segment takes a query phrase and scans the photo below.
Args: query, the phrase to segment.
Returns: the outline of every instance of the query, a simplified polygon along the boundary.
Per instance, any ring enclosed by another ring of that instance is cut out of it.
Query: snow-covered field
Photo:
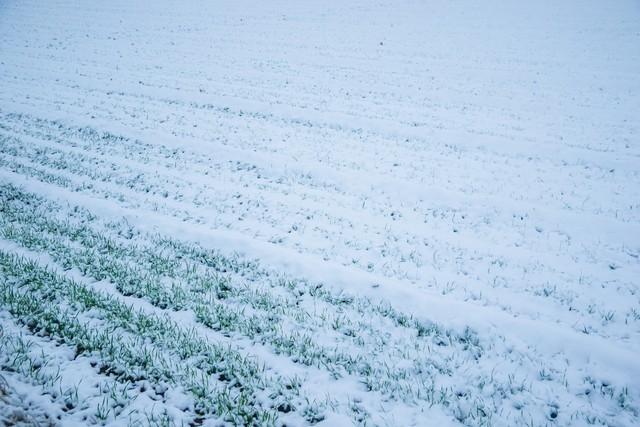
[[[554,0],[234,1],[7,1],[0,3],[0,425],[254,425],[525,426],[640,425],[640,6],[637,1]]]

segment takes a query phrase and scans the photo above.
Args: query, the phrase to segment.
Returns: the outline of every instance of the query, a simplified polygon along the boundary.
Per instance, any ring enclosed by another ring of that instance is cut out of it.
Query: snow
[[[386,303],[414,318],[458,331],[471,327],[489,353],[469,377],[496,369],[501,358],[522,357],[520,375],[536,383],[532,366],[564,367],[567,395],[532,391],[535,399],[563,402],[558,420],[541,413],[532,423],[573,424],[563,411],[590,405],[597,416],[620,425],[638,424],[640,319],[640,5],[634,1],[536,1],[403,0],[392,2],[358,1],[117,1],[91,4],[54,0],[48,2],[4,1],[0,7],[0,183],[12,183],[56,202],[89,208],[103,221],[124,218],[134,227],[254,259],[274,273],[324,284],[327,289]],[[318,401],[328,389],[341,404],[358,395],[379,424],[420,426],[423,404],[405,403],[361,390],[353,377],[335,381],[320,370],[308,369],[239,337],[238,344],[277,371],[309,372],[305,392]],[[633,410],[586,399],[579,391],[585,376],[628,390]],[[459,423],[445,406],[427,410],[438,425]],[[319,425],[349,425],[353,418],[334,410]],[[496,413],[492,422],[501,426],[515,422]],[[55,174],[69,184],[44,180],[43,173]],[[0,246],[21,253],[17,246],[2,240]],[[183,323],[194,326],[193,316],[181,313]],[[318,335],[318,342],[333,343],[333,336]],[[119,292],[107,283],[103,289],[115,295]]]

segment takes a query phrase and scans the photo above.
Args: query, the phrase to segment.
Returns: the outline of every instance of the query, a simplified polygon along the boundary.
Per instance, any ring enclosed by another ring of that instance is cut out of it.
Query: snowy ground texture
[[[307,0],[299,1],[140,1],[4,0],[0,10],[0,425],[246,425],[531,426],[640,426],[640,4],[636,1]]]

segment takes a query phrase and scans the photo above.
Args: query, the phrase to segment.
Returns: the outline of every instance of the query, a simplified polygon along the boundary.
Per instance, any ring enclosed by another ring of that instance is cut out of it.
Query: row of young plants
[[[520,380],[520,385],[514,385],[514,376],[507,375],[502,380],[481,371],[479,363],[488,351],[495,351],[494,362],[521,363],[529,358],[525,355],[507,354],[482,347],[477,336],[469,329],[459,332],[418,321],[386,304],[331,291],[320,284],[291,279],[274,273],[238,256],[225,256],[190,243],[137,231],[123,221],[102,222],[90,212],[79,208],[66,208],[7,184],[3,188],[2,236],[33,250],[44,251],[66,269],[74,268],[96,280],[110,280],[122,294],[145,299],[160,309],[193,311],[200,323],[225,335],[243,337],[268,346],[276,353],[287,355],[293,362],[325,369],[338,378],[344,375],[357,376],[368,390],[379,391],[395,400],[446,406],[460,420],[470,425],[491,423],[490,416],[516,394],[534,393],[535,380]],[[460,383],[454,379],[461,370],[475,372],[471,386],[461,391],[441,384]],[[320,333],[333,344],[320,346],[315,338]],[[488,398],[482,389],[491,383],[495,391]],[[289,411],[296,405],[283,405],[283,409]],[[562,384],[556,384],[557,390],[564,393]],[[634,408],[626,397],[626,407]],[[518,412],[526,415],[526,408],[520,408]]]
[[[17,190],[13,203],[8,203],[5,212],[5,225],[1,231],[4,238],[16,241],[29,249],[45,251],[65,268],[75,268],[96,280],[108,279],[121,293],[146,299],[157,307],[175,310],[192,309],[202,324],[228,334],[237,332],[263,344],[270,345],[275,352],[290,355],[295,362],[327,369],[337,377],[345,373],[359,375],[371,390],[382,390],[406,398],[421,396],[426,380],[434,387],[430,369],[422,373],[422,378],[414,376],[414,368],[392,369],[393,359],[417,357],[422,351],[410,352],[385,338],[390,332],[380,326],[406,329],[404,335],[443,346],[452,344],[457,336],[434,325],[423,325],[389,307],[342,295],[335,295],[318,285],[281,279],[272,280],[254,264],[230,259],[192,247],[178,256],[167,252],[168,245],[184,249],[184,244],[164,238],[153,238],[149,246],[143,247],[137,244],[125,245],[96,232],[86,224],[78,225],[68,220],[56,221],[41,211],[55,212],[55,207]],[[351,345],[329,347],[316,344],[313,337],[318,329],[337,338],[335,342],[346,341]],[[441,360],[423,358],[415,366],[429,366],[441,373],[451,372],[448,363],[454,358]],[[455,342],[473,350],[479,358],[477,340],[468,331]],[[372,327],[371,313],[378,313],[384,319],[378,327]],[[235,271],[251,282],[240,283],[230,275]],[[372,352],[385,361],[375,365],[370,362]],[[294,323],[293,332],[286,332],[285,323]],[[312,316],[304,307],[313,306],[317,309]],[[260,277],[270,282],[260,288]],[[22,197],[25,204],[16,203]],[[446,395],[448,391],[443,390],[438,394]],[[193,258],[201,260],[197,265]]]
[[[0,134],[0,148],[4,156],[5,165],[16,169],[21,165],[35,171],[37,167],[54,171],[61,171],[94,183],[107,182],[140,193],[168,196],[161,183],[148,180],[140,172],[123,165],[88,157],[84,153],[56,146],[50,148],[47,143],[33,144],[26,144],[20,139],[10,136]],[[174,178],[171,187],[175,189],[177,194],[186,184],[180,183]],[[71,184],[70,179],[63,176],[64,182]],[[28,158],[28,165],[24,160]]]
[[[200,156],[177,149],[170,149],[164,146],[147,144],[108,133],[101,134],[91,128],[67,128],[62,125],[53,126],[48,122],[37,121],[38,125],[44,126],[44,131],[40,131],[38,127],[13,127],[8,123],[0,124],[0,151],[12,157],[13,163],[20,163],[20,159],[30,159],[31,165],[63,171],[76,177],[90,180],[95,183],[108,182],[142,195],[151,195],[178,200],[184,200],[186,190],[193,188],[195,183],[186,179],[177,172],[169,172],[175,170],[178,164],[182,165],[189,161],[191,175],[194,170],[209,182],[188,200],[195,206],[219,207],[219,200],[216,196],[215,176],[221,173],[228,172],[225,176],[226,180],[243,179],[235,177],[239,171],[255,173],[255,166],[229,161],[212,165],[211,159],[207,162]],[[163,171],[163,175],[141,173],[139,168],[151,164],[155,170],[157,162],[165,162],[172,167]],[[261,186],[270,186],[266,180]],[[94,192],[99,189],[90,187]]]
[[[202,324],[228,335],[238,334],[270,347],[274,352],[285,354],[294,362],[324,368],[337,377],[351,375],[358,377],[369,390],[382,392],[393,399],[446,406],[463,422],[470,425],[489,424],[497,408],[515,393],[531,393],[531,386],[524,381],[518,386],[513,385],[514,377],[508,377],[503,386],[498,386],[488,403],[482,389],[489,383],[498,381],[498,376],[489,379],[478,369],[473,384],[462,391],[437,385],[439,381],[453,383],[460,369],[473,370],[485,353],[476,335],[468,329],[460,333],[421,322],[384,304],[333,292],[318,284],[275,276],[259,265],[165,237],[140,233],[121,221],[102,224],[89,212],[81,209],[62,210],[60,206],[6,185],[2,190],[6,201],[2,235],[28,248],[47,252],[55,260],[66,268],[74,268],[97,280],[109,280],[124,294],[143,298],[162,309],[191,310]],[[314,338],[319,332],[333,339],[334,347],[318,346]],[[54,212],[66,216],[66,220],[55,220]],[[403,338],[389,338],[398,331]],[[315,314],[306,310],[311,307],[317,308]],[[37,206],[50,213],[45,215]]]
[[[49,270],[36,262],[4,251],[0,251],[0,271],[6,284],[0,293],[0,304],[33,334],[61,342],[75,348],[76,357],[97,355],[100,361],[99,372],[113,375],[118,381],[131,383],[150,382],[159,387],[166,384],[184,389],[192,397],[194,420],[213,415],[232,423],[248,425],[273,424],[277,418],[277,402],[265,397],[283,390],[291,390],[290,399],[294,399],[295,388],[285,386],[296,382],[269,375],[262,366],[229,345],[215,343],[201,337],[194,331],[183,328],[168,317],[135,309],[111,296]]]
[[[17,324],[11,319],[4,318],[0,330],[0,371],[10,380],[5,380],[0,395],[0,425],[53,425],[70,422],[85,424],[108,424],[112,422],[125,422],[130,426],[170,426],[190,424],[197,424],[198,417],[185,408],[181,416],[170,415],[171,409],[169,404],[164,402],[167,385],[148,380],[135,382],[125,380],[124,376],[97,359],[94,355],[77,354],[75,349],[60,339],[51,339],[51,335],[45,332],[37,335],[32,334],[24,324],[24,319],[16,318]],[[20,391],[15,390],[9,383],[21,382]],[[147,402],[138,404],[142,395],[150,396]],[[30,321],[31,328],[35,330],[35,322]],[[150,401],[153,405],[147,408]]]
[[[108,156],[122,157],[132,161],[148,163],[150,156],[159,159],[172,159],[176,162],[193,162],[205,168],[207,163],[185,151],[143,143],[106,132],[99,132],[94,129],[70,127],[58,122],[52,122],[23,115],[8,114],[3,117],[8,121],[0,127],[6,134],[0,137],[1,150],[6,156],[0,158],[0,164],[7,169],[18,173],[36,177],[41,180],[78,191],[88,191],[99,196],[120,200],[130,199],[125,194],[110,187],[112,183],[127,191],[133,191],[141,195],[152,195],[180,200],[184,197],[183,190],[190,185],[174,176],[158,180],[148,179],[132,168],[102,160],[95,153],[104,153]],[[522,288],[529,295],[536,298],[552,299],[553,303],[570,308],[570,312],[583,319],[574,328],[586,334],[600,334],[604,336],[615,332],[622,317],[625,324],[637,322],[639,317],[633,307],[624,313],[607,310],[584,310],[581,304],[575,303],[581,296],[569,289],[560,290],[548,283],[536,284]],[[196,206],[220,207],[225,205],[201,190],[191,201]],[[193,213],[177,213],[153,202],[154,209],[184,218],[193,218]],[[472,292],[465,297],[484,301],[493,304],[497,302],[480,292]],[[26,144],[14,136],[23,134],[40,139],[42,144]],[[69,151],[68,147],[79,147],[90,156],[74,151]],[[80,181],[70,180],[71,176],[83,179]],[[108,181],[109,187],[99,184]],[[246,204],[240,211],[247,208]],[[56,170],[65,172],[60,174]],[[446,246],[446,242],[439,243]]]
[[[144,206],[154,211],[188,221],[204,222],[200,207],[204,206],[217,208],[226,206],[201,191],[190,201],[195,210],[187,209],[180,203],[184,196],[180,191],[176,191],[175,183],[165,178],[163,183],[144,179],[143,175],[130,169],[126,172],[119,171],[120,167],[112,164],[113,169],[101,170],[90,157],[76,156],[76,161],[71,161],[69,153],[53,150],[56,156],[48,156],[49,149],[33,148],[33,144],[28,144],[23,141],[0,134],[0,166],[7,171],[64,188],[71,191],[89,194],[107,200],[116,200],[130,207]],[[168,199],[176,204],[167,204]]]

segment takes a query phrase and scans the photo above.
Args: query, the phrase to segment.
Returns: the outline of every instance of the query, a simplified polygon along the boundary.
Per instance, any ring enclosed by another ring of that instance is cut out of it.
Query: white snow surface
[[[475,331],[488,352],[483,369],[500,371],[498,352],[514,352],[531,358],[518,374],[532,383],[539,379],[529,366],[563,366],[568,395],[537,391],[546,406],[560,408],[559,418],[541,412],[532,425],[583,425],[586,420],[563,413],[565,406],[576,414],[588,406],[607,423],[630,426],[640,422],[640,62],[640,3],[634,1],[399,0],[395,1],[164,1],[6,1],[0,2],[0,132],[2,136],[0,182],[11,183],[55,201],[86,207],[106,219],[123,218],[141,230],[158,232],[228,253],[239,253],[285,275],[323,283],[329,289],[384,302],[418,319],[461,331],[468,327]],[[448,407],[398,403],[378,396],[364,401],[378,425],[459,425]],[[587,399],[580,391],[586,376],[628,393],[631,403],[626,409]],[[330,378],[309,371],[309,394],[332,390],[343,395],[365,395],[355,379],[339,391]],[[28,167],[59,174],[71,183],[68,189],[27,172]],[[123,137],[111,146],[84,136],[78,128]],[[73,163],[63,167],[37,153],[46,147]],[[339,410],[324,419],[326,425],[350,424],[354,421]],[[496,426],[514,423],[502,413],[491,419]],[[265,358],[285,372],[289,363]],[[132,180],[148,186],[148,192],[126,183]]]

